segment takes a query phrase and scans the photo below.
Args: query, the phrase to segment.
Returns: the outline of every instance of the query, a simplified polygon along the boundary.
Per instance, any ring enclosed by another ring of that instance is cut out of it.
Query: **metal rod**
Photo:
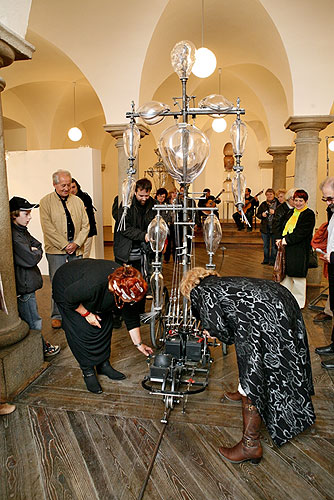
[[[159,437],[153,452],[153,456],[152,457],[146,474],[145,479],[139,494],[138,499],[138,500],[142,500],[144,495],[147,484],[150,477],[159,448],[166,428],[167,427],[167,423],[168,422],[164,423],[159,435]],[[170,407],[167,411],[167,417],[169,417],[170,411]]]

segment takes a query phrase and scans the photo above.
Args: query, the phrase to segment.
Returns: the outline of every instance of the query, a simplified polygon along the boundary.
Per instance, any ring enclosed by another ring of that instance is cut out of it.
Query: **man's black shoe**
[[[323,367],[329,370],[334,370],[334,359],[333,359],[331,360],[330,360],[326,362],[321,362],[322,367]]]
[[[332,343],[329,345],[325,346],[316,348],[315,351],[317,354],[322,355],[330,355],[334,354],[334,344]]]

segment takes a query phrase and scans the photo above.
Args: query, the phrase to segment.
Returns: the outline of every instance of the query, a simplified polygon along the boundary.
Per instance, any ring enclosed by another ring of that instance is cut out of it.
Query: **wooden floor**
[[[63,330],[51,331],[49,316],[50,285],[46,276],[44,286],[38,294],[38,303],[44,322],[44,334],[48,340],[61,345],[62,350],[38,379],[16,398],[17,411],[0,419],[0,500],[31,500],[53,499],[108,500],[124,500],[137,499],[163,425],[160,421],[164,408],[161,398],[149,395],[141,386],[141,381],[147,373],[145,357],[133,347],[125,329],[113,331],[111,365],[127,374],[126,380],[114,383],[105,377],[100,378],[104,393],[98,396],[87,392],[78,366],[67,346]],[[274,446],[265,428],[261,428],[264,457],[258,467],[247,463],[235,465],[220,460],[217,450],[220,445],[232,445],[240,439],[242,422],[240,405],[219,402],[223,391],[236,389],[237,371],[234,348],[230,347],[224,358],[220,346],[215,349],[209,387],[205,392],[189,398],[185,415],[178,406],[171,413],[143,498],[147,500],[219,500],[271,499],[275,500],[334,499],[334,372],[327,372],[320,367],[320,359],[314,352],[314,346],[329,343],[331,324],[313,324],[314,313],[306,308],[303,312],[308,331],[316,392],[314,403],[317,416],[316,425],[281,448]],[[227,247],[223,261],[221,251],[217,258],[217,267],[223,275],[238,275],[271,278],[272,268],[260,264],[262,257],[262,247],[240,245]],[[204,250],[201,246],[196,252],[198,265],[206,263]],[[320,288],[309,288],[308,301],[319,293]],[[112,258],[112,247],[106,247],[106,258]],[[148,343],[148,330],[143,327],[143,338]],[[170,274],[172,263],[165,267],[165,276]]]

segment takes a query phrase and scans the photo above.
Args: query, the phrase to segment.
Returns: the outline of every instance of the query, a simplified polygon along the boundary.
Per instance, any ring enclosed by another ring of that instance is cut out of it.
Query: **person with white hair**
[[[46,255],[49,267],[49,273],[51,284],[54,275],[58,268],[65,263],[75,259],[82,258],[84,249],[84,244],[87,239],[90,229],[89,220],[82,200],[78,197],[71,194],[71,185],[72,177],[70,172],[65,170],[59,170],[54,172],[52,177],[53,181],[54,191],[43,197],[40,202],[40,219],[44,237],[44,243]],[[51,298],[51,323],[53,328],[61,328],[61,316],[57,306]]]

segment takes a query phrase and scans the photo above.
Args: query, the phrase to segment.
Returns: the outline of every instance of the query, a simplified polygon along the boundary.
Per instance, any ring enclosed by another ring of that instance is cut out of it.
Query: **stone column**
[[[126,177],[129,164],[124,150],[123,133],[125,129],[128,124],[120,124],[110,125],[106,124],[104,127],[105,131],[111,134],[116,140],[115,146],[118,151],[118,193],[119,199],[121,202],[122,185],[123,181]],[[137,126],[140,131],[140,135],[141,139],[150,133],[150,129],[142,124],[137,124]],[[139,167],[138,155],[135,162],[135,167],[137,171],[134,177],[138,178],[138,165]]]
[[[276,146],[272,146],[267,148],[267,153],[273,156],[272,164],[273,172],[273,188],[276,192],[277,189],[286,187],[286,170],[287,156],[293,151],[294,147]]]
[[[0,270],[3,288],[4,298],[8,312],[0,309],[0,400],[5,400],[22,388],[39,372],[43,363],[43,353],[41,335],[36,332],[30,332],[27,324],[19,319],[17,308],[17,302],[13,261],[11,232],[9,212],[9,204],[3,128],[3,119],[0,93],[0,236],[2,247],[0,254]],[[0,67],[4,67],[19,59],[30,59],[34,50],[33,46],[0,24]],[[5,81],[0,77],[0,92],[5,89]]]
[[[309,195],[309,200],[308,204],[311,209],[316,211],[316,201],[318,189],[317,177],[318,163],[318,146],[320,142],[319,132],[327,127],[334,119],[334,115],[320,115],[316,116],[291,116],[285,124],[285,128],[289,129],[296,133],[295,143],[296,145],[295,170],[295,187],[305,189]]]

